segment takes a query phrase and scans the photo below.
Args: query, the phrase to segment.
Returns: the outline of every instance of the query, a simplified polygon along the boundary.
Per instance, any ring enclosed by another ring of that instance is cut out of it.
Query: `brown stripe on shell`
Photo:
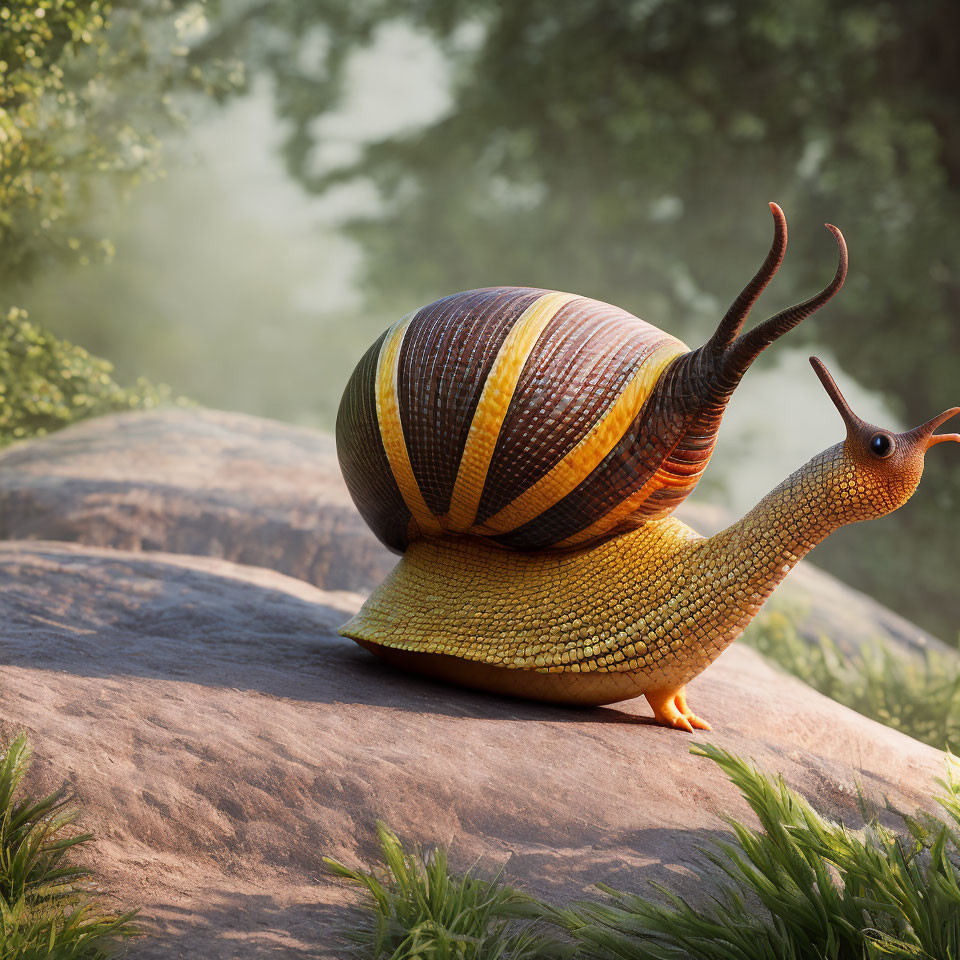
[[[474,290],[447,297],[421,309],[410,322],[399,357],[398,392],[401,420],[411,464],[426,506],[438,517],[446,513],[470,426],[488,374],[499,349],[513,325],[526,308],[545,292],[539,289],[502,287]]]
[[[348,382],[339,409],[336,424],[336,445],[342,474],[350,480],[348,487],[358,511],[380,540],[392,550],[403,551],[408,543],[408,530],[411,516],[391,470],[381,437],[376,408],[376,385],[379,354],[389,330],[383,333],[363,356]]]
[[[520,549],[536,549],[550,547],[595,524],[648,482],[668,461],[672,451],[696,412],[696,398],[684,396],[683,362],[688,353],[667,368],[654,391],[632,422],[621,440],[587,478],[573,491],[544,513],[511,532],[493,537],[500,545]],[[636,527],[635,512],[594,538],[601,540]],[[656,507],[656,514],[668,512],[662,503]],[[684,403],[685,399],[693,402],[692,408]]]
[[[540,479],[581,441],[623,389],[638,367],[655,348],[669,339],[663,332],[615,306],[580,297],[563,307],[547,326],[526,363],[503,424],[490,467],[477,518],[479,524],[494,515]]]

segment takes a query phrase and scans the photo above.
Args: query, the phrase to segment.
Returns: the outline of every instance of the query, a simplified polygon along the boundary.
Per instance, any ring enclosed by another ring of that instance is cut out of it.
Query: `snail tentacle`
[[[732,345],[741,331],[754,304],[777,272],[783,260],[787,246],[788,236],[785,216],[781,208],[773,201],[769,205],[774,221],[774,235],[770,250],[765,260],[755,275],[735,299],[720,322],[715,332],[707,343],[708,350],[715,355],[720,355]]]
[[[841,231],[832,224],[824,224],[835,237],[838,247],[838,265],[833,279],[820,293],[799,304],[790,307],[780,312],[739,337],[724,354],[721,361],[722,377],[731,390],[763,350],[831,300],[842,287],[846,277],[848,265],[847,247]]]
[[[820,359],[814,356],[809,358],[810,363],[825,389],[847,426],[859,426],[864,423],[853,411],[844,397],[831,373]]]

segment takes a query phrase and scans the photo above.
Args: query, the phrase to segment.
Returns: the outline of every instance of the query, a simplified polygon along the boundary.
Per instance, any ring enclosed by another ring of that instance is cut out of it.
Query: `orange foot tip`
[[[692,712],[687,705],[684,687],[678,690],[662,691],[649,691],[645,696],[654,712],[655,720],[661,725],[684,730],[691,733],[696,729],[711,731],[711,725]]]

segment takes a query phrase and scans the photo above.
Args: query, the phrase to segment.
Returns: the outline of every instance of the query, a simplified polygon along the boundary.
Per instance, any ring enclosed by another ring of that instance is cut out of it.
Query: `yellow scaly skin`
[[[933,429],[958,408],[911,432],[892,436],[895,451],[884,460],[871,455],[868,444],[878,429],[845,414],[849,437],[811,460],[772,491],[745,517],[709,539],[672,517],[656,520],[593,548],[568,552],[513,553],[470,537],[426,540],[412,544],[396,568],[341,632],[396,665],[467,686],[531,699],[594,706],[646,695],[659,723],[688,730],[711,728],[687,707],[684,687],[740,635],[791,568],[818,543],[842,525],[891,513],[909,499],[920,481],[925,450],[935,442],[960,436],[932,437]]]

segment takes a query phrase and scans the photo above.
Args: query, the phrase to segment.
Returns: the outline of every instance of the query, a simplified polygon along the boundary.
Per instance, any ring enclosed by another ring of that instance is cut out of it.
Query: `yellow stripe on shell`
[[[638,490],[588,527],[581,531],[559,542],[556,546],[573,546],[581,544],[601,535],[638,509],[657,490],[671,486],[685,486],[689,481],[689,477],[681,477],[661,468]],[[649,519],[656,519],[655,513]]]
[[[489,535],[506,533],[532,520],[560,501],[588,477],[618,443],[652,391],[666,368],[671,362],[689,350],[684,344],[674,340],[660,346],[644,359],[633,376],[586,435],[544,476],[498,512],[473,531]]]
[[[376,407],[382,442],[394,477],[404,500],[421,533],[425,535],[436,535],[442,533],[442,528],[425,503],[412,468],[401,421],[397,391],[399,358],[400,350],[405,334],[414,315],[412,313],[399,320],[390,331],[382,344],[378,360],[376,380]]]
[[[469,531],[474,523],[486,478],[502,425],[526,361],[543,331],[560,309],[576,297],[572,294],[552,292],[539,297],[518,318],[500,348],[485,382],[469,431],[459,466],[444,526],[452,532],[461,533]]]

